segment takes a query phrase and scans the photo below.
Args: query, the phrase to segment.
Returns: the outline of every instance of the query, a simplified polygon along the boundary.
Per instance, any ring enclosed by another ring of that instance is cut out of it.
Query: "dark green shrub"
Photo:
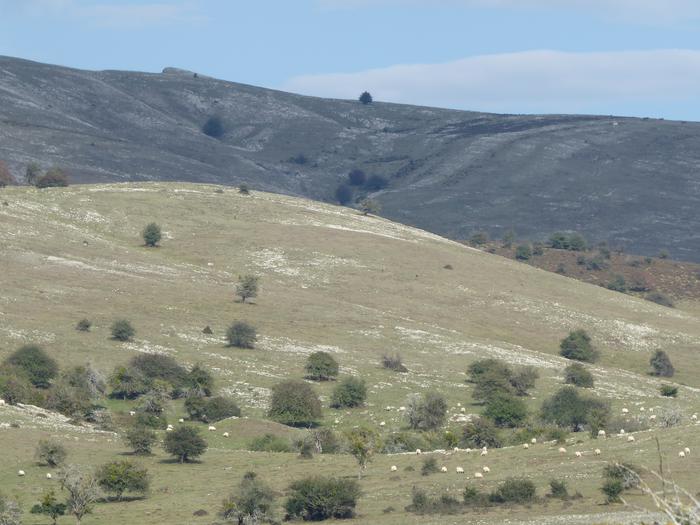
[[[243,321],[235,322],[227,329],[226,337],[230,346],[241,348],[246,348],[250,349],[254,348],[257,337],[257,333],[255,327]]]
[[[662,377],[673,377],[675,370],[667,353],[662,350],[656,350],[650,360],[650,365],[652,368],[651,375]]]
[[[606,479],[601,487],[601,491],[605,495],[606,499],[606,504],[615,503],[620,501],[620,495],[623,491],[622,482],[616,479]]]
[[[559,444],[565,443],[569,433],[566,429],[554,426],[553,426],[546,429],[545,433],[545,437],[547,440],[554,441]]]
[[[501,448],[502,442],[498,430],[494,423],[488,419],[483,417],[479,417],[474,419],[466,424],[463,428],[461,442],[463,447],[474,448],[488,447],[495,448]]]
[[[470,236],[469,240],[469,244],[473,246],[481,246],[487,243],[489,240],[488,234],[485,232],[475,232]]]
[[[500,427],[515,427],[521,425],[527,417],[527,409],[525,403],[520,399],[508,393],[498,393],[493,395],[486,401],[483,413],[484,416],[494,421],[495,424]]]
[[[568,488],[566,482],[563,480],[552,479],[550,482],[550,491],[548,495],[549,497],[559,499],[565,500],[569,498]]]
[[[238,187],[238,193],[242,195],[249,195],[250,193],[250,189],[247,183],[240,183]],[[223,193],[223,190],[220,191]]]
[[[373,100],[373,99],[371,95],[368,91],[365,91],[360,95],[358,100],[364,105],[372,104]]]
[[[428,448],[425,439],[419,434],[412,432],[393,432],[384,439],[383,446],[381,452],[388,454],[414,451],[417,449],[424,449]]]
[[[48,388],[52,379],[58,374],[58,363],[52,358],[39,346],[30,344],[22,346],[5,360],[5,364],[19,368],[25,371],[30,382],[35,386],[39,388]]]
[[[330,353],[321,351],[310,354],[305,365],[306,378],[310,379],[322,381],[333,379],[338,375],[339,369],[338,363]]]
[[[638,473],[638,468],[633,465],[626,463],[610,463],[605,466],[603,470],[603,477],[608,480],[619,481],[621,485],[622,490],[625,490],[638,487],[640,480]]]
[[[665,397],[676,397],[678,393],[678,387],[668,384],[663,384],[659,389],[661,395]]]
[[[585,239],[580,234],[574,233],[569,234],[558,232],[551,235],[549,241],[550,248],[575,251],[585,251],[587,245]]]
[[[364,380],[353,377],[347,377],[340,382],[334,389],[331,396],[330,406],[333,408],[353,408],[363,405],[367,395],[367,389]]]
[[[272,396],[268,416],[272,419],[281,423],[293,426],[305,426],[314,425],[321,417],[321,404],[318,397],[311,387],[305,382],[293,380],[288,380],[275,385],[272,389]]]
[[[45,405],[47,409],[55,411],[72,418],[76,420],[82,420],[87,418],[91,414],[93,407],[89,393],[84,389],[71,386],[64,381],[59,381],[48,392]]]
[[[345,184],[340,184],[335,191],[335,200],[341,205],[345,205],[351,202],[353,198],[353,189],[349,186]]]
[[[365,184],[365,188],[371,191],[378,191],[383,189],[388,186],[388,182],[386,178],[380,175],[370,175]]]
[[[593,348],[590,336],[584,330],[581,329],[570,332],[568,336],[563,339],[560,344],[560,355],[568,359],[594,363],[599,357],[599,353]]]
[[[91,325],[92,327],[92,322],[85,318],[79,321],[76,326],[76,330],[86,332],[90,331]]]
[[[611,290],[621,292],[623,293],[627,291],[627,285],[625,280],[622,275],[616,275],[613,280],[606,285],[607,288]]]
[[[367,179],[366,175],[363,170],[358,169],[354,169],[349,172],[348,177],[348,183],[353,186],[361,186],[365,183]]]
[[[196,420],[211,423],[232,417],[240,417],[241,411],[237,404],[231,399],[223,397],[216,397],[208,399],[192,396],[185,401],[185,408],[191,420]]]
[[[541,410],[541,416],[544,421],[554,423],[561,427],[567,427],[576,432],[582,430],[585,425],[592,423],[592,415],[598,421],[602,418],[606,418],[609,413],[609,407],[604,403],[598,399],[582,396],[575,388],[568,386],[560,389],[552,396],[543,402]]]
[[[536,496],[536,488],[533,482],[527,479],[510,477],[506,479],[496,490],[489,495],[489,499],[493,502],[500,503],[515,503],[519,504],[528,503],[534,501]]]
[[[3,364],[0,368],[0,396],[8,405],[15,405],[18,403],[29,403],[34,396],[34,389],[32,383],[30,382],[28,373],[22,368],[6,364]]]
[[[99,467],[96,472],[96,479],[98,484],[105,492],[114,494],[117,500],[121,500],[125,492],[143,494],[145,494],[148,490],[150,482],[147,469],[137,465],[128,460],[120,460],[107,463]]]
[[[659,292],[651,292],[645,296],[645,299],[654,303],[671,308],[673,308],[674,304],[672,300],[667,296]]]
[[[116,340],[123,341],[129,341],[135,334],[135,330],[129,321],[124,319],[115,321],[112,325],[111,330],[112,338]]]
[[[354,517],[356,504],[360,494],[359,484],[354,480],[314,476],[293,482],[290,486],[291,493],[285,504],[285,509],[289,518],[301,518],[307,521],[319,521],[333,518],[338,519],[345,519]]]
[[[535,256],[540,256],[544,254],[544,244],[541,242],[535,242],[534,244],[533,242],[532,254]]]
[[[275,495],[272,489],[258,478],[255,472],[247,472],[243,477],[239,485],[238,490],[224,500],[220,516],[226,521],[241,524],[274,523],[274,505]]]
[[[38,178],[36,185],[37,188],[60,187],[66,187],[69,185],[68,178],[64,172],[58,168],[50,168],[46,174]]]
[[[248,448],[250,451],[267,452],[291,452],[291,446],[289,440],[269,433],[262,435],[253,439]]]
[[[509,380],[510,384],[515,390],[515,394],[519,396],[527,396],[529,391],[534,388],[536,380],[539,378],[539,374],[535,368],[531,366],[527,366],[513,372]]]
[[[159,380],[167,383],[172,387],[184,385],[188,377],[188,371],[173,358],[164,354],[140,353],[130,359],[129,364],[129,368],[139,372],[146,380],[150,388],[154,383],[154,381]]]
[[[147,392],[149,388],[149,379],[139,370],[129,367],[122,366],[116,367],[108,380],[108,384],[111,389],[110,396],[114,398],[127,399],[132,399]]]
[[[40,503],[35,505],[31,508],[30,513],[35,514],[42,514],[48,516],[52,521],[53,525],[56,525],[58,517],[65,515],[68,506],[64,503],[60,503],[56,497],[54,490],[50,490],[43,495]],[[2,506],[2,502],[0,500],[0,519],[6,519],[6,521],[1,521],[5,525],[13,525],[16,523],[19,525],[20,522],[14,522],[6,518],[5,514],[5,510]]]
[[[468,381],[475,385],[472,395],[475,400],[485,402],[493,396],[500,394],[513,394],[521,396],[527,395],[529,390],[534,387],[538,374],[534,367],[525,367],[515,372],[503,361],[496,359],[484,359],[473,362],[468,368]]]
[[[35,451],[35,456],[39,464],[46,465],[50,467],[56,467],[64,463],[67,456],[67,452],[64,446],[60,442],[55,439],[50,438],[40,440]]]
[[[460,502],[452,496],[445,494],[435,498],[428,495],[424,490],[413,487],[412,492],[412,503],[406,507],[406,511],[418,514],[453,514],[460,511],[461,507]]]
[[[152,429],[145,426],[134,425],[127,429],[124,439],[126,443],[132,450],[135,455],[149,455],[156,440],[157,439],[156,434]]]
[[[444,396],[435,391],[430,391],[422,395],[414,395],[409,397],[406,408],[405,416],[409,425],[412,429],[429,430],[434,430],[444,425],[447,413],[447,403]]]
[[[515,256],[516,260],[524,260],[522,261],[529,260],[532,256],[532,250],[530,245],[520,245],[516,247]]]
[[[436,473],[440,471],[436,458],[432,456],[424,457],[421,468],[421,475],[426,476]]]
[[[245,303],[246,299],[254,298],[258,296],[259,281],[259,277],[252,275],[245,275],[239,277],[236,287],[236,295],[240,298],[242,303]]]
[[[585,367],[585,366],[579,363],[572,363],[565,368],[565,383],[584,388],[593,388],[594,384],[594,380],[593,376]]]
[[[210,116],[207,120],[202,127],[202,132],[206,135],[217,139],[222,138],[225,133],[224,125],[222,119],[218,116]]]
[[[164,447],[165,451],[175,457],[181,463],[186,462],[203,454],[207,448],[207,443],[201,436],[198,428],[191,426],[183,425],[170,432],[166,433],[164,441]]]
[[[156,223],[152,222],[147,225],[142,232],[142,237],[144,241],[145,246],[150,247],[156,247],[162,238],[162,234],[161,229]]]
[[[489,504],[489,500],[488,495],[481,492],[475,487],[468,485],[465,489],[463,493],[463,501],[466,506],[474,507],[485,506]]]
[[[386,354],[382,356],[381,363],[383,368],[403,373],[408,372],[408,370],[403,364],[401,356],[398,354],[394,354],[390,355]]]
[[[195,364],[191,370],[186,375],[184,382],[184,387],[188,388],[194,395],[210,396],[214,389],[214,382],[213,375],[200,364]]]

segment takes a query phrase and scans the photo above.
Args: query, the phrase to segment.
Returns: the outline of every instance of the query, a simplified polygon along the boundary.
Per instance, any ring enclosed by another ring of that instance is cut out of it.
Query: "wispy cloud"
[[[700,50],[667,50],[612,52],[570,53],[544,50],[476,56],[446,63],[401,65],[352,73],[308,75],[295,77],[284,83],[283,89],[305,94],[339,98],[354,98],[367,88],[377,100],[423,105],[499,112],[566,113],[580,112],[597,113],[603,108],[625,108],[631,103],[659,107],[665,104],[676,106],[684,101],[696,101],[700,90]]]
[[[21,4],[13,0],[0,0],[0,8],[17,11],[37,17],[48,16],[59,18],[69,18],[83,21],[99,27],[132,28],[138,28],[146,26],[197,23],[204,21],[205,17],[197,7],[196,2],[190,1],[170,1],[138,3],[118,1],[80,0],[22,0]]]

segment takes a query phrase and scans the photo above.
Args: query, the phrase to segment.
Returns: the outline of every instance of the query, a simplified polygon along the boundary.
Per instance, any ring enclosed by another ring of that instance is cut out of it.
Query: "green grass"
[[[199,464],[181,466],[162,462],[162,452],[144,461],[153,472],[154,489],[147,500],[100,505],[86,524],[136,522],[147,518],[149,523],[210,523],[214,518],[191,516],[200,507],[212,513],[246,470],[256,470],[282,495],[290,480],[315,472],[353,476],[357,470],[350,456],[321,456],[305,462],[292,454],[251,453],[242,450],[253,437],[269,432],[292,436],[299,432],[263,420],[271,386],[285,377],[303,378],[305,356],[318,349],[332,352],[341,365],[341,373],[364,376],[369,389],[366,407],[350,410],[324,409],[323,424],[340,431],[359,423],[384,423],[383,434],[402,428],[401,412],[384,408],[401,406],[408,394],[434,388],[448,397],[451,418],[459,416],[458,402],[475,414],[464,372],[471,361],[488,356],[536,366],[542,376],[527,403],[533,411],[561,383],[565,361],[557,356],[559,340],[574,328],[586,328],[603,357],[592,369],[596,382],[595,393],[610,400],[617,415],[624,406],[637,417],[639,404],[659,412],[674,406],[683,411],[685,424],[700,407],[700,376],[696,375],[700,330],[698,309],[672,310],[465,247],[424,232],[334,206],[258,192],[243,197],[231,188],[218,195],[213,185],[149,184],[78,186],[60,189],[5,188],[1,193],[8,206],[0,206],[0,359],[27,341],[42,344],[62,365],[90,363],[107,373],[140,351],[166,352],[185,364],[200,362],[214,371],[219,391],[238,400],[245,418],[217,423],[217,433],[206,433],[212,447]],[[617,507],[600,507],[599,472],[609,453],[652,466],[656,463],[651,435],[661,435],[673,463],[680,443],[700,450],[694,431],[655,429],[634,445],[612,438],[602,459],[589,454],[578,460],[560,457],[554,445],[539,445],[526,452],[518,448],[490,452],[488,485],[517,471],[532,476],[542,494],[550,478],[563,471],[572,477],[570,487],[586,496],[566,507],[553,502],[535,511],[544,515],[597,513],[621,510]],[[0,429],[0,450],[13,450],[0,465],[0,492],[18,495],[28,509],[47,482],[30,458],[38,438],[52,433],[67,441],[73,461],[95,465],[127,451],[119,437],[75,430],[27,417],[18,429]],[[454,473],[454,466],[464,466],[468,476],[482,461],[477,456],[445,458],[450,473],[421,479],[419,459],[414,456],[377,457],[362,482],[361,523],[435,522],[404,513],[413,485],[460,492],[466,482]],[[664,399],[657,393],[661,380],[646,375],[650,354],[659,347],[668,352],[678,372],[672,380],[681,385],[678,399]],[[255,324],[261,337],[255,350],[225,347],[224,331],[236,319]],[[259,274],[261,291],[252,304],[234,302],[234,289],[239,275]],[[138,332],[133,342],[124,344],[109,339],[109,327],[115,318],[129,318]],[[384,353],[401,352],[410,373],[400,374],[381,369],[378,358]],[[140,232],[152,220],[164,229],[161,248],[143,248]],[[696,491],[700,488],[690,474],[699,465],[693,454],[673,472]],[[127,418],[132,402],[106,401],[119,420]],[[534,510],[490,511],[491,515],[530,518]],[[314,383],[326,407],[334,382]],[[23,417],[14,409],[0,408],[0,423]],[[181,403],[173,403],[167,417],[172,424],[183,415]],[[94,322],[90,333],[75,331],[75,323],[85,317]],[[212,337],[200,333],[207,324],[215,331]],[[29,472],[25,479],[16,477],[18,467]],[[397,475],[388,472],[392,463],[400,467]],[[417,468],[413,474],[402,470],[410,464]],[[42,523],[28,514],[25,523]],[[383,515],[389,505],[398,510]],[[583,450],[596,448],[586,441]]]

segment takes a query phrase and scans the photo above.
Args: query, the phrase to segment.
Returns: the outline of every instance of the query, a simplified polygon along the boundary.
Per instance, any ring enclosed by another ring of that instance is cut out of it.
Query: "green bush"
[[[170,387],[180,387],[184,385],[188,377],[188,371],[173,358],[167,355],[162,354],[140,353],[130,359],[128,367],[139,372],[145,379],[150,389],[156,380],[168,383]]]
[[[145,393],[149,390],[149,386],[150,380],[139,370],[132,367],[117,366],[108,380],[108,384],[111,389],[110,397],[122,399],[133,399]]]
[[[663,384],[659,389],[661,395],[665,397],[676,397],[678,393],[678,387],[668,384]]]
[[[365,183],[367,179],[366,175],[363,170],[358,169],[354,169],[349,172],[348,177],[348,183],[353,186],[361,186]]]
[[[652,369],[651,375],[659,377],[673,377],[675,370],[667,353],[662,350],[656,350],[650,360],[650,365]]]
[[[367,180],[365,184],[365,188],[370,191],[378,191],[383,189],[388,186],[388,180],[384,177],[380,175],[370,175]]]
[[[513,394],[521,396],[527,395],[529,390],[533,388],[538,375],[537,371],[532,367],[525,367],[515,372],[503,361],[489,358],[473,362],[468,368],[468,381],[475,385],[471,396],[477,401],[485,402],[495,395],[504,394]]]
[[[421,475],[426,476],[436,473],[440,471],[436,458],[432,456],[424,457],[421,468]]]
[[[166,433],[164,441],[164,447],[165,451],[175,457],[181,463],[189,461],[203,454],[207,448],[207,442],[201,437],[199,429],[193,426],[183,425],[170,432]]]
[[[488,233],[481,231],[483,232],[476,232],[471,235],[469,239],[469,244],[473,246],[481,246],[485,244],[489,241]]]
[[[254,298],[258,296],[259,282],[259,277],[252,275],[246,275],[239,277],[236,287],[236,295],[240,298],[242,303],[245,303],[246,299]]]
[[[352,201],[354,193],[352,188],[346,184],[340,184],[336,189],[334,195],[336,200],[339,204],[344,206]]]
[[[290,486],[291,493],[285,504],[285,509],[289,518],[301,518],[307,521],[319,521],[333,518],[338,519],[345,519],[354,517],[356,504],[360,494],[359,484],[354,480],[313,476],[293,482]]]
[[[89,417],[93,409],[93,405],[91,401],[89,392],[81,388],[77,388],[70,385],[63,381],[58,381],[48,392],[45,405],[48,409],[62,414],[77,420],[82,420]]]
[[[253,349],[257,338],[257,333],[255,327],[243,321],[238,322],[234,322],[228,329],[226,333],[226,337],[230,346],[235,347]]]
[[[79,321],[76,325],[76,330],[86,332],[90,331],[91,325],[92,327],[92,322],[85,318]]]
[[[43,349],[36,345],[30,344],[21,347],[5,360],[5,364],[19,368],[25,371],[30,382],[35,386],[39,388],[48,388],[52,379],[56,377],[58,373],[58,363],[46,353]]]
[[[619,481],[623,490],[625,490],[638,487],[640,479],[638,473],[638,468],[633,465],[626,463],[608,463],[603,470],[603,477],[608,480]]]
[[[59,187],[66,187],[69,185],[68,178],[64,172],[58,168],[55,167],[48,170],[46,174],[38,178],[36,182],[36,188]]]
[[[527,409],[525,403],[520,399],[508,393],[497,393],[492,396],[486,401],[483,416],[493,420],[496,425],[500,427],[516,427],[521,425],[527,418]]]
[[[97,483],[105,492],[114,494],[117,500],[121,500],[125,492],[142,494],[145,494],[148,490],[150,482],[147,469],[137,465],[128,460],[108,462],[97,469],[96,476]]]
[[[202,126],[202,132],[206,135],[213,138],[218,139],[222,138],[225,133],[224,125],[222,119],[218,116],[210,116]]]
[[[364,105],[367,105],[372,103],[373,102],[373,98],[369,92],[365,91],[360,95],[358,100]]]
[[[565,383],[584,388],[593,388],[594,384],[594,380],[593,376],[585,367],[585,366],[579,363],[572,363],[565,368]]]
[[[435,391],[430,391],[422,395],[416,394],[409,396],[406,405],[405,417],[411,429],[430,430],[434,430],[444,425],[447,414],[447,403],[445,397],[441,394]]]
[[[535,500],[536,494],[536,488],[533,482],[527,479],[510,477],[506,479],[496,490],[489,495],[489,499],[493,502],[498,503],[516,503],[518,504],[529,503]]]
[[[353,377],[347,377],[340,382],[334,389],[331,396],[330,406],[333,408],[351,408],[358,407],[363,405],[367,395],[367,389],[364,380]]]
[[[488,447],[495,448],[499,448],[503,446],[498,430],[493,422],[488,419],[483,417],[479,417],[472,420],[463,427],[461,443],[463,447],[474,448]]]
[[[196,420],[211,423],[232,417],[240,417],[241,411],[237,404],[231,399],[223,397],[216,397],[208,399],[192,396],[185,401],[185,408],[191,420]]]
[[[49,466],[50,467],[56,467],[64,463],[67,456],[67,452],[64,446],[56,439],[49,438],[40,440],[35,451],[35,457],[40,464]]]
[[[611,290],[621,292],[623,293],[627,291],[627,285],[625,279],[622,275],[616,275],[613,280],[608,283],[606,287]]]
[[[568,359],[594,363],[599,359],[599,354],[592,345],[590,336],[584,330],[581,329],[570,332],[568,336],[563,339],[560,344],[560,355]]]
[[[15,405],[18,403],[29,403],[33,399],[35,392],[32,384],[29,379],[29,375],[24,368],[21,368],[7,364],[3,364],[0,368],[0,396],[8,405]]]
[[[575,251],[585,251],[587,247],[587,244],[585,240],[580,234],[574,233],[569,234],[560,232],[556,232],[550,236],[549,242],[550,248]]]
[[[341,444],[335,432],[328,428],[321,428],[312,432],[312,436],[318,450],[324,454],[331,454],[338,453],[341,448]]]
[[[306,377],[309,379],[323,381],[333,379],[338,376],[339,368],[338,363],[330,353],[321,351],[310,354],[305,365]]]
[[[559,499],[565,500],[569,498],[568,488],[566,482],[563,480],[552,479],[550,482],[550,492],[548,495],[549,497]]]
[[[268,416],[275,421],[292,426],[304,426],[315,425],[322,415],[320,400],[317,395],[306,382],[294,380],[288,380],[277,384],[272,389],[272,396]]]
[[[603,402],[594,398],[582,396],[575,388],[568,386],[562,388],[549,398],[543,402],[541,410],[541,417],[546,422],[554,423],[561,427],[568,428],[576,432],[582,430],[585,425],[590,424],[593,414],[598,421],[609,414],[609,407]]]
[[[384,440],[381,452],[388,454],[407,452],[415,451],[417,449],[424,449],[428,448],[424,437],[414,432],[403,431],[401,432],[393,432],[387,436]]]
[[[51,518],[53,525],[56,525],[58,517],[65,515],[68,506],[64,503],[60,503],[56,497],[54,490],[50,490],[43,495],[40,503],[35,505],[31,508],[30,513],[35,514],[43,514]],[[0,522],[4,525],[15,525],[13,521],[6,519],[5,514],[5,509],[3,508],[2,501],[0,501]],[[18,524],[21,522],[15,522]]]
[[[651,292],[645,296],[645,299],[654,303],[671,308],[675,307],[672,299],[662,293],[658,292]]]
[[[240,183],[238,187],[238,193],[242,195],[249,195],[250,193],[250,189],[247,183]],[[221,193],[223,193],[223,190],[221,190]]]
[[[602,491],[606,498],[606,504],[615,503],[620,501],[620,494],[622,493],[623,489],[621,481],[616,479],[606,479],[601,487],[601,491]]]
[[[459,501],[450,495],[445,494],[438,497],[430,497],[425,490],[413,486],[411,504],[405,507],[406,511],[422,515],[425,514],[452,514],[460,511],[461,506]]]
[[[224,500],[220,515],[225,521],[241,524],[255,524],[267,522],[274,523],[274,505],[275,495],[272,489],[258,478],[255,472],[246,472],[239,485],[238,490]]]
[[[252,440],[248,448],[250,451],[267,452],[291,452],[291,446],[289,440],[270,433],[267,433],[262,436],[257,437]]]
[[[408,370],[403,364],[401,356],[398,354],[394,354],[390,355],[386,354],[382,356],[381,363],[383,368],[403,373],[408,372]]]
[[[145,426],[135,425],[126,430],[124,441],[132,450],[135,455],[149,455],[157,439],[156,434],[152,429]]]
[[[156,247],[162,238],[162,234],[160,226],[153,222],[147,225],[142,232],[142,237],[144,241],[145,246],[150,247]]]
[[[214,389],[214,382],[213,375],[200,364],[195,364],[187,374],[184,380],[184,387],[189,389],[189,391],[195,395],[210,396]]]
[[[485,506],[489,504],[488,495],[481,492],[475,487],[467,485],[463,492],[463,501],[466,506],[475,507]]]
[[[129,341],[135,334],[135,330],[129,321],[124,319],[115,321],[112,325],[111,330],[112,338],[116,340],[123,341]]]
[[[515,256],[516,260],[524,260],[522,261],[528,260],[533,256],[531,245],[520,245],[516,247]]]

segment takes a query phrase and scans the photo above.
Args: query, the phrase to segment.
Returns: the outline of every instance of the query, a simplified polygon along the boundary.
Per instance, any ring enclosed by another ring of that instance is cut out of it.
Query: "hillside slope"
[[[699,315],[667,308],[495,256],[422,231],[343,208],[286,196],[257,192],[247,196],[211,185],[141,183],[73,186],[65,189],[5,188],[0,209],[0,361],[22,343],[41,343],[62,365],[92,363],[106,373],[139,352],[164,352],[189,365],[200,362],[214,371],[221,392],[239,401],[247,419],[216,424],[234,435],[230,441],[210,432],[210,450],[199,464],[181,466],[166,462],[162,452],[143,460],[154,475],[154,489],[148,499],[102,505],[85,524],[136,522],[147,514],[151,523],[209,523],[211,518],[191,518],[201,507],[214,512],[245,470],[257,469],[282,495],[289,481],[313,471],[336,475],[355,474],[352,457],[318,456],[308,463],[290,454],[253,453],[237,450],[245,440],[270,428],[261,424],[272,385],[284,378],[303,376],[304,358],[314,350],[327,350],[339,360],[342,374],[357,374],[367,379],[369,395],[365,409],[325,411],[324,424],[341,430],[361,422],[371,422],[387,434],[404,426],[399,407],[410,393],[437,389],[449,399],[450,426],[457,430],[463,419],[458,403],[477,413],[464,377],[467,365],[475,359],[494,356],[515,365],[535,365],[541,376],[528,404],[534,411],[546,395],[559,386],[565,361],[557,356],[558,342],[571,328],[586,328],[603,356],[593,368],[597,394],[611,402],[616,416],[627,406],[635,419],[643,406],[660,414],[672,407],[680,409],[685,426],[700,406],[700,379],[696,373],[700,338]],[[677,446],[700,447],[696,431],[655,428],[638,434],[635,446],[616,438],[594,444],[605,449],[605,458],[592,456],[593,443],[571,445],[586,449],[583,461],[558,455],[555,444],[539,444],[528,458],[518,446],[491,452],[488,459],[494,474],[485,483],[490,488],[517,469],[536,480],[541,494],[551,477],[565,475],[585,499],[526,511],[495,510],[486,522],[478,513],[446,522],[444,517],[424,518],[403,512],[414,484],[461,493],[465,479],[454,475],[455,466],[480,469],[479,458],[451,456],[444,459],[452,475],[421,478],[419,457],[379,456],[364,478],[359,523],[482,523],[507,518],[514,523],[529,523],[536,511],[538,523],[577,523],[605,522],[605,514],[622,509],[598,506],[601,467],[612,457],[653,465],[654,435],[672,455]],[[38,417],[13,407],[0,407],[0,448],[13,451],[0,467],[0,489],[30,505],[50,483],[31,458],[36,439],[51,434],[66,440],[72,460],[94,465],[125,450],[115,434],[86,431],[59,419]],[[677,368],[678,400],[658,396],[660,380],[646,376],[650,353],[660,347],[668,352]],[[228,349],[222,338],[227,325],[242,318],[257,326],[261,337],[255,350]],[[234,302],[233,289],[238,275],[248,273],[261,276],[261,294],[251,305]],[[131,320],[137,331],[134,342],[120,343],[109,339],[109,324],[122,316]],[[161,248],[151,249],[141,246],[140,230],[155,219],[165,230]],[[697,458],[683,462],[670,458],[677,479],[696,488]],[[378,366],[381,353],[401,352],[410,373],[397,375]],[[95,322],[91,333],[75,331],[75,323],[84,316]],[[326,405],[332,384],[315,385]],[[391,464],[398,464],[402,470],[388,482]],[[214,330],[212,336],[201,333],[206,324]],[[15,476],[19,468],[27,471],[26,479]],[[391,504],[397,512],[382,513]]]
[[[563,115],[541,116],[499,115],[380,103],[364,106],[355,101],[329,100],[292,94],[217,80],[168,67],[162,74],[110,71],[92,72],[47,65],[0,56],[0,155],[19,176],[29,161],[66,167],[76,182],[163,180],[234,184],[245,180],[257,189],[332,201],[335,189],[353,167],[389,178],[389,187],[376,193],[386,217],[453,238],[465,238],[476,228],[498,235],[513,227],[521,238],[539,239],[558,229],[579,230],[593,240],[607,240],[635,252],[654,256],[663,248],[679,259],[700,261],[700,219],[696,211],[700,202],[700,124],[643,119]],[[202,133],[202,126],[211,115],[221,116],[227,133],[218,141]]]

